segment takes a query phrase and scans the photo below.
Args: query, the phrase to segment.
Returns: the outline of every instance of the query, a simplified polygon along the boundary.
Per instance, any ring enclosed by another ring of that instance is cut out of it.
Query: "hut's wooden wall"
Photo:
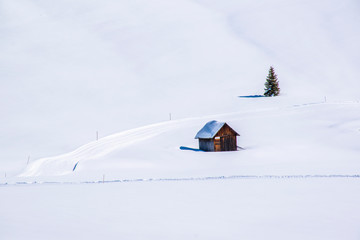
[[[205,151],[214,151],[214,140],[212,139],[199,139],[199,149]]]
[[[221,151],[236,151],[237,149],[237,147],[236,136],[223,136],[225,137],[220,137],[220,141]]]
[[[214,138],[212,139],[199,139],[199,149],[203,150],[204,151],[236,151],[237,149],[237,133],[226,124],[218,131],[218,132]]]
[[[219,131],[216,135],[215,138],[218,137],[220,137],[220,151],[236,151],[237,149],[237,145],[236,132],[230,128],[226,123]]]

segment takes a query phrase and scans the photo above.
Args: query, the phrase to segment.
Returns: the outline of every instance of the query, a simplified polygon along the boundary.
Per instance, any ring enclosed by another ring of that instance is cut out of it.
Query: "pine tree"
[[[278,96],[280,94],[280,90],[278,81],[277,76],[275,73],[274,68],[271,66],[269,70],[269,73],[266,79],[265,86],[265,91],[264,95],[268,97],[274,96]]]

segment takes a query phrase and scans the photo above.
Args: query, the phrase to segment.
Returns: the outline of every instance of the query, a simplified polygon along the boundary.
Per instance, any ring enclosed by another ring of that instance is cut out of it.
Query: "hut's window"
[[[221,138],[219,137],[215,137],[216,140],[219,140]]]

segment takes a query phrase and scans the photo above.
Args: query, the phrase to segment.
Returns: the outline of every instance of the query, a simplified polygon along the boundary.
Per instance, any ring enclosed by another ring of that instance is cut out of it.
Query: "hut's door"
[[[221,144],[221,151],[229,151],[233,150],[231,148],[231,137],[229,136],[222,136],[220,140]]]
[[[221,151],[221,146],[220,137],[215,137],[214,142],[214,151]]]

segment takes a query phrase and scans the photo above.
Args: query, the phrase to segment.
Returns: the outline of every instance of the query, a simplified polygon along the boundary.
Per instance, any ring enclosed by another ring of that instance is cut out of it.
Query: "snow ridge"
[[[45,173],[45,175],[64,175],[70,173],[75,169],[75,165],[84,161],[87,161],[105,156],[111,152],[153,137],[165,132],[176,127],[180,121],[173,121],[169,122],[164,122],[150,125],[125,131],[105,137],[96,141],[94,141],[80,147],[72,152],[58,156],[39,159],[28,166],[23,173],[18,176],[22,177],[38,176]]]

